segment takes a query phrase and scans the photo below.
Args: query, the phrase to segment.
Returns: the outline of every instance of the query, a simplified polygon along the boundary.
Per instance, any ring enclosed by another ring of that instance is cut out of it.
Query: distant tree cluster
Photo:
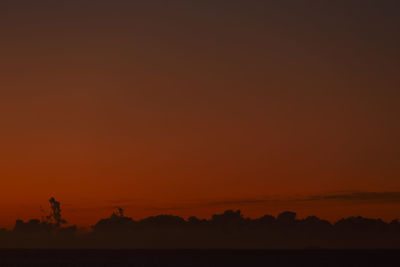
[[[50,198],[51,212],[44,220],[33,219],[27,222],[17,220],[13,230],[0,229],[0,247],[7,248],[120,248],[161,249],[165,248],[184,249],[265,249],[294,248],[387,249],[400,248],[400,223],[397,219],[389,223],[385,222],[380,219],[371,219],[360,217],[354,217],[344,218],[333,224],[326,220],[322,220],[315,216],[310,216],[304,219],[297,219],[296,213],[287,211],[280,214],[276,217],[267,215],[255,219],[245,218],[240,211],[228,210],[221,214],[214,214],[211,219],[200,219],[196,217],[191,217],[186,220],[180,217],[171,215],[158,215],[136,221],[124,215],[123,209],[119,208],[108,218],[102,219],[95,224],[90,232],[78,233],[76,226],[62,227],[66,222],[61,215],[60,203]]]

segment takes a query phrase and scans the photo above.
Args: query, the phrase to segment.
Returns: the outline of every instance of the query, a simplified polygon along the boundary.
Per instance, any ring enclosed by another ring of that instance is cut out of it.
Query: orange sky
[[[274,215],[286,209],[298,211],[300,216],[315,214],[333,220],[343,216],[360,215],[390,219],[400,217],[400,127],[398,121],[400,113],[399,18],[396,12],[397,0],[374,5],[366,0],[362,6],[341,2],[322,4],[316,1],[305,8],[298,3],[246,3],[238,1],[218,1],[133,3],[126,1],[98,1],[94,4],[72,1],[48,4],[5,1],[0,4],[1,61],[0,66],[0,175],[1,183],[0,206],[0,227],[11,227],[17,218],[27,219],[41,216],[40,205],[47,207],[47,200],[52,196],[61,201],[64,215],[71,223],[87,226],[110,214],[115,206],[124,206],[127,215],[136,219],[161,213],[206,217],[229,208],[242,210],[246,216]]]

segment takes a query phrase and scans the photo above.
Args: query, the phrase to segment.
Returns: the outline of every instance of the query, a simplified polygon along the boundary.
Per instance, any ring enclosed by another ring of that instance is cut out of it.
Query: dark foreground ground
[[[400,266],[400,251],[366,250],[263,250],[187,250],[0,250],[0,266],[108,266],[224,266]]]

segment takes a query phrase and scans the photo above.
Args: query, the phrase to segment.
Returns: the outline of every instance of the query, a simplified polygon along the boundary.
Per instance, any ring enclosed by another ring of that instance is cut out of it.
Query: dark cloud
[[[400,203],[400,192],[349,192],[351,193],[346,193],[326,195],[317,195],[311,196],[307,198],[301,199],[296,200],[298,201],[315,201],[332,200],[355,201],[381,202],[394,203]]]
[[[292,199],[288,198],[271,198],[249,199],[225,200],[214,201],[203,203],[198,205],[205,206],[217,206],[234,205],[238,206],[245,205],[273,204],[277,205],[285,203],[301,202],[314,201],[325,201],[329,200],[346,201],[362,201],[372,203],[400,203],[400,192],[388,192],[385,191],[381,192],[350,192],[314,195],[296,198]]]
[[[360,201],[372,203],[400,203],[400,192],[388,192],[385,191],[381,192],[344,192],[325,194],[312,195],[294,198],[274,197],[254,198],[232,199],[211,200],[213,201],[202,200],[192,201],[186,205],[154,206],[142,207],[157,211],[180,210],[190,209],[194,207],[221,206],[237,206],[270,205],[280,205],[285,204],[285,205],[296,202],[326,201],[332,200],[341,201]],[[132,204],[133,200],[124,199],[124,207],[139,207]],[[110,206],[106,206],[105,208],[110,208]]]
[[[224,205],[248,205],[261,204],[263,203],[276,201],[277,200],[265,199],[240,199],[236,200],[228,200],[212,201],[204,204],[207,205],[213,206]]]
[[[152,207],[151,209],[159,211],[164,211],[179,210],[186,209],[189,207],[181,206],[170,206],[168,207]]]

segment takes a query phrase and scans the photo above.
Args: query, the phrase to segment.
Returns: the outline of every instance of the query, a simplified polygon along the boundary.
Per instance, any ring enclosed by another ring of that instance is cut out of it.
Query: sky
[[[254,217],[290,210],[298,212],[299,216],[314,215],[331,220],[354,214],[391,220],[400,217],[400,34],[400,3],[394,0],[334,1],[221,1],[163,1],[159,0],[141,1],[0,1],[0,227],[12,227],[16,219],[39,218],[48,207],[47,201],[52,195],[61,202],[64,217],[71,223],[88,226],[109,215],[116,206],[125,208],[125,214],[136,219],[158,214],[207,217],[228,209],[241,209],[245,216]]]

